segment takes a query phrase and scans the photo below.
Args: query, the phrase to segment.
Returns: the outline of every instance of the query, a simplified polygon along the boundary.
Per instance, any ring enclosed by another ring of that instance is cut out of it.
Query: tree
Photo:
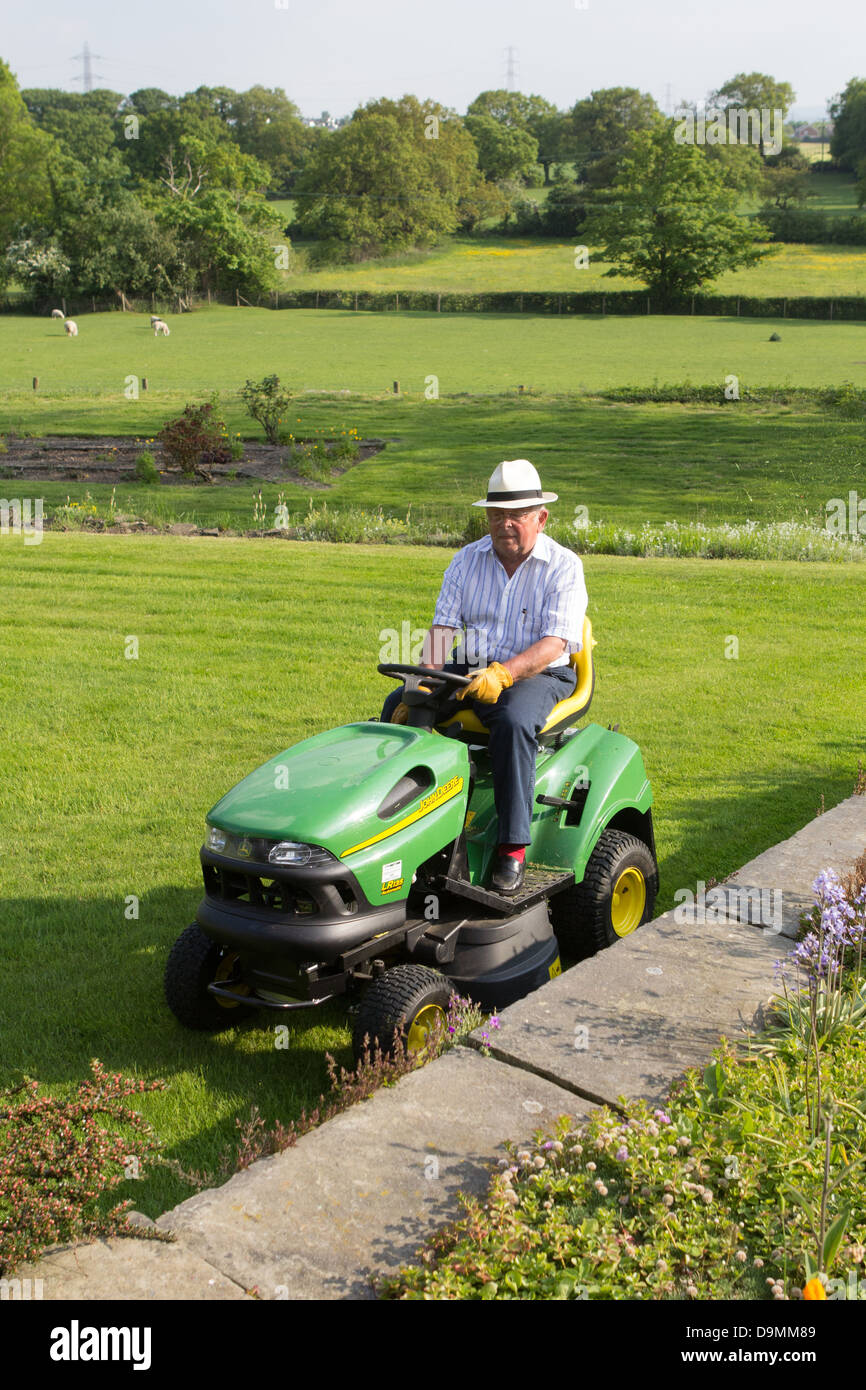
[[[780,82],[766,74],[754,72],[747,74],[741,72],[710,94],[707,105],[726,112],[730,109],[741,110],[753,110],[770,113],[775,124],[774,112],[781,112],[780,126],[796,98],[790,83]],[[761,119],[758,149],[761,159],[765,158],[764,139],[764,123]]]
[[[232,137],[242,151],[253,156],[268,167],[271,174],[270,189],[288,193],[302,169],[313,143],[310,130],[304,123],[296,105],[290,101],[282,89],[268,89],[256,85],[245,92],[234,94],[229,113]]]
[[[482,180],[460,199],[457,208],[458,226],[471,235],[482,222],[487,221],[504,219],[509,209],[508,201],[500,188],[495,184]]]
[[[763,227],[745,223],[735,212],[737,198],[698,146],[676,142],[672,123],[631,134],[611,191],[611,202],[592,211],[582,234],[589,243],[597,245],[600,258],[614,262],[607,276],[628,275],[643,281],[660,307],[664,309],[729,269],[757,263],[768,252],[755,245],[755,239],[765,233]]]
[[[801,205],[810,195],[811,163],[794,144],[782,149],[779,155],[769,157],[763,172],[763,189],[772,206],[785,210],[793,204]]]
[[[459,203],[478,182],[477,160],[472,139],[456,115],[435,103],[407,96],[396,102],[382,99],[357,110],[349,124],[321,137],[294,191],[299,203],[295,221],[301,235],[320,240],[319,255],[333,258],[349,254],[354,260],[430,242],[457,229]]]
[[[846,170],[857,170],[860,161],[866,158],[866,79],[852,78],[842,93],[836,96],[830,104],[829,113],[835,124],[830,144],[831,155]]]
[[[543,166],[545,184],[550,183],[550,166],[561,158],[560,149],[564,116],[553,104],[537,94],[528,95],[504,89],[483,91],[470,105],[467,111],[467,126],[472,129],[470,118],[489,117],[508,129],[525,132],[535,139],[537,146],[535,161]],[[479,144],[479,163],[489,178],[509,177],[527,172],[528,164],[522,171],[519,165],[488,174]]]
[[[49,210],[52,197],[47,165],[56,146],[50,137],[36,127],[28,111],[11,70],[0,60],[0,208],[0,248],[5,248],[21,230],[24,224],[37,220]]]
[[[634,88],[617,87],[593,91],[589,98],[578,101],[565,118],[561,149],[575,162],[578,180],[596,188],[610,184],[614,177],[619,156],[624,149],[631,131],[651,130],[664,119],[652,97]]]
[[[259,296],[273,288],[278,280],[271,237],[279,232],[283,220],[260,195],[235,193],[225,188],[202,188],[195,196],[167,195],[156,213],[159,228],[170,231],[178,243],[186,270],[188,289],[239,291],[248,297]]]
[[[579,233],[586,218],[586,192],[578,186],[574,179],[561,170],[556,170],[543,212],[543,220],[544,230],[550,235],[570,237]]]
[[[479,166],[486,179],[493,181],[529,177],[538,160],[538,140],[524,128],[505,124],[486,114],[468,115],[464,122],[476,145]]]

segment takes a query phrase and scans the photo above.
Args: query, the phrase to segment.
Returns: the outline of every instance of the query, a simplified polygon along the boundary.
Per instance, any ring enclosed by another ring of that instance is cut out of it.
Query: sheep
[[[62,309],[53,309],[51,312],[52,319],[65,319],[65,315]]]
[[[155,319],[152,323],[154,331],[154,336],[158,336],[161,332],[165,336],[170,336],[170,331],[169,327],[162,319]]]
[[[64,324],[65,331],[67,336],[74,337],[78,335],[78,326],[74,321],[67,319]]]

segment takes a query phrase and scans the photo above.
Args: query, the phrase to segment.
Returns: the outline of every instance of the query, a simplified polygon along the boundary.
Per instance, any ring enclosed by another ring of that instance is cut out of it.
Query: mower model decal
[[[382,841],[392,836],[459,794],[464,786],[464,778],[456,776],[448,782],[439,787],[423,799],[416,810],[391,827],[341,853],[341,859]]]
[[[404,880],[401,876],[401,878],[390,880],[383,882],[381,889],[382,894],[385,894],[397,891],[403,887]]]

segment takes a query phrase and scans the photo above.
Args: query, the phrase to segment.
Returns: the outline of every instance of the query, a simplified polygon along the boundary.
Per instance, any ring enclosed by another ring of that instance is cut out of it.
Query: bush
[[[154,456],[150,450],[145,450],[137,456],[135,464],[135,475],[146,484],[154,484],[159,482],[159,473],[155,463]]]
[[[160,432],[159,437],[166,455],[173,465],[187,475],[198,474],[210,481],[207,465],[229,462],[231,454],[226,442],[225,424],[216,417],[213,402],[208,402],[196,406],[187,404],[182,415],[167,423]]]
[[[135,1172],[159,1147],[140,1114],[122,1103],[131,1096],[165,1088],[162,1081],[131,1080],[107,1073],[95,1059],[91,1064],[92,1079],[79,1085],[77,1096],[70,1100],[38,1095],[38,1083],[30,1078],[0,1092],[0,1276],[6,1277],[18,1264],[36,1257],[46,1246],[104,1235],[141,1234],[126,1227],[125,1212],[132,1202],[118,1203],[103,1215],[99,1207],[102,1194],[124,1180],[132,1163]]]
[[[279,441],[279,426],[290,408],[291,392],[280,388],[280,379],[275,375],[271,375],[256,383],[248,379],[240,393],[249,414],[262,425],[268,443],[276,445]]]

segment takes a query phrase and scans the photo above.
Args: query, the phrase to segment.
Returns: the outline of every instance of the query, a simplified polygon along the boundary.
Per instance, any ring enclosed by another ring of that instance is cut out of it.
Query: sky
[[[254,85],[283,88],[305,116],[345,115],[369,100],[408,94],[433,98],[462,113],[479,91],[511,85],[566,107],[598,88],[627,85],[650,93],[663,110],[673,111],[683,101],[703,101],[709,92],[739,72],[761,71],[792,84],[797,99],[791,115],[813,120],[852,77],[866,75],[866,6],[862,0],[778,0],[772,4],[747,0],[513,0],[143,0],[130,5],[113,0],[42,0],[32,7],[0,0],[0,53],[23,86],[81,90],[82,62],[73,60],[89,43],[95,84],[123,93],[154,85],[177,95],[203,85],[244,89]],[[509,48],[515,72],[508,81]]]

